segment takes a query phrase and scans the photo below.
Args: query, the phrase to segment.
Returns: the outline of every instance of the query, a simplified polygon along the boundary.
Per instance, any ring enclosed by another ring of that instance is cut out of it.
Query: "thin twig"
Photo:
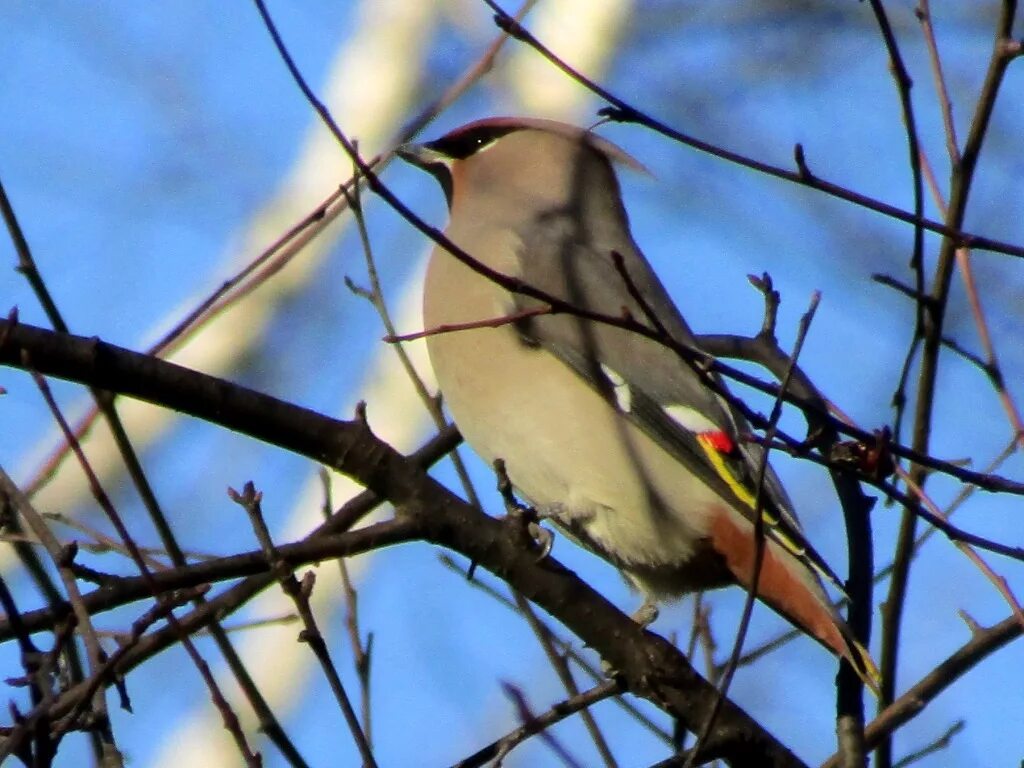
[[[555,734],[546,728],[538,730],[537,734],[542,741],[565,768],[583,768],[583,764],[576,760]],[[537,717],[533,712],[522,689],[518,686],[506,682],[501,685],[506,695],[513,703],[517,711],[519,719],[523,724],[537,722]],[[495,761],[496,767],[503,766],[504,755],[499,753]]]
[[[209,321],[248,295],[268,277],[278,272],[314,238],[347,209],[342,190],[351,189],[358,177],[353,176],[330,194],[268,247],[198,303],[166,334],[148,350],[150,354],[161,355],[168,353],[201,329]],[[397,145],[410,140],[477,82],[489,72],[497,55],[509,36],[503,32],[496,35],[488,47],[436,100],[422,109],[403,129],[392,144]],[[27,486],[27,492],[30,497],[53,473],[70,452],[67,444],[61,444],[51,455]],[[75,424],[74,433],[80,439],[88,432],[98,413],[94,408]],[[369,162],[372,167],[383,167],[392,158],[392,151],[377,156]],[[522,18],[537,0],[526,0],[515,18]]]
[[[351,645],[355,670],[360,684],[361,700],[361,723],[366,742],[372,750],[373,743],[370,678],[373,642],[373,632],[369,633],[364,644],[359,625],[359,603],[358,594],[351,580],[345,556],[336,559],[339,568],[346,607],[345,623]],[[326,469],[321,468],[319,475],[324,494],[322,513],[326,524],[330,522],[333,508],[330,478]]]
[[[970,640],[948,656],[916,683],[908,688],[899,698],[880,712],[865,730],[865,738],[868,748],[873,748],[922,711],[934,699],[949,688],[965,674],[993,654],[1021,636],[1022,630],[1019,622],[1015,616],[1011,616],[991,627],[974,631]],[[842,765],[836,754],[823,763],[821,768],[838,768]]]
[[[525,619],[538,640],[545,655],[571,700],[580,696],[580,691],[573,677],[566,659],[558,651],[555,646],[555,640],[549,629],[540,621],[529,602],[518,593],[514,593],[514,599],[519,612]],[[609,768],[613,768],[618,765],[605,738],[589,709],[582,709],[579,714],[603,764]]]
[[[930,0],[919,0],[915,13],[921,26],[928,53],[929,61],[940,106],[950,167],[957,165],[960,160],[959,144],[957,139],[950,92],[943,68],[931,15]]]
[[[591,664],[589,660],[573,647],[572,643],[558,636],[552,628],[538,617],[537,621],[543,626],[545,633],[557,642],[561,654],[572,661],[594,681],[601,681],[606,677],[599,668]],[[672,736],[627,700],[617,696],[614,701],[623,710],[647,730],[668,746],[672,746]],[[478,578],[463,581],[480,591],[507,609],[517,613],[519,608],[514,601],[501,593],[495,588]],[[442,565],[457,574],[464,576],[464,570],[447,554],[441,554],[438,558]]]
[[[78,630],[82,635],[89,666],[89,679],[96,679],[106,659],[106,655],[100,643],[71,566],[76,551],[73,545],[62,547],[39,513],[4,470],[0,467],[0,493],[26,523],[43,546],[55,567],[76,620]],[[95,690],[89,694],[89,700],[98,718],[98,732],[103,743],[103,750],[116,750],[110,727],[105,691]],[[9,742],[0,745],[0,764],[17,749],[20,741],[12,738]]]
[[[527,308],[496,317],[460,323],[443,324],[419,331],[398,335],[390,333],[382,339],[388,343],[395,344],[429,337],[485,328],[498,328],[519,323],[537,316],[556,314],[558,312],[551,306],[542,306],[538,307]]]
[[[925,295],[924,267],[923,262],[924,230],[922,225],[924,201],[920,143],[911,94],[912,83],[887,15],[882,0],[870,0],[870,4],[889,57],[891,71],[897,88],[907,140],[907,146],[912,178],[914,221],[913,243],[910,266],[914,276],[915,294],[921,298]],[[916,302],[915,324],[912,338],[917,338],[924,333],[927,301],[922,298]]]
[[[131,481],[172,563],[177,566],[185,565],[186,559],[119,415],[114,406],[115,395],[109,391],[90,386],[90,391],[97,410],[108,424],[112,438]],[[258,717],[262,729],[293,765],[303,765],[303,761],[260,692],[226,634],[213,624],[210,630],[220,651]],[[51,296],[37,267],[6,196],[0,186],[0,206],[19,253],[19,269],[29,280],[55,330],[68,334],[69,329]],[[114,523],[131,557],[145,569],[145,554],[128,536],[127,527]],[[64,430],[66,447],[83,465],[88,464],[84,452],[75,449],[66,436],[70,434],[76,441],[75,431],[68,427]],[[97,498],[109,518],[114,509]],[[98,481],[90,477],[90,488],[96,493]],[[213,683],[212,675],[202,674],[208,685]],[[188,653],[194,660],[199,658],[194,649]],[[86,474],[94,475],[90,467]]]
[[[308,644],[319,663],[345,719],[363,761],[364,768],[377,768],[371,748],[331,657],[325,641],[317,625],[309,599],[315,580],[315,575],[311,570],[304,576],[301,583],[295,576],[293,570],[280,556],[264,519],[261,506],[263,492],[257,492],[252,482],[246,482],[241,493],[229,488],[228,496],[246,511],[257,539],[283,591],[293,602],[304,627],[298,637],[299,641]]]
[[[546,712],[533,717],[513,731],[468,757],[455,764],[452,768],[475,768],[500,759],[511,752],[517,746],[531,736],[547,729],[573,714],[586,712],[589,707],[606,699],[617,696],[623,692],[621,685],[613,678],[600,683],[587,691],[573,696],[555,705]]]
[[[975,249],[991,251],[1024,258],[1024,246],[1017,245],[974,234],[938,221],[915,217],[913,213],[858,193],[807,172],[806,163],[795,172],[753,159],[690,136],[669,126],[623,100],[570,66],[543,44],[493,0],[483,0],[495,13],[495,22],[501,29],[532,48],[563,72],[612,106],[601,110],[599,114],[615,121],[637,123],[675,141],[707,154],[770,176],[801,185],[887,216],[943,235],[962,245]],[[1004,45],[1002,51],[1008,60],[1019,53],[1019,46]],[[1013,42],[1008,34],[1004,39]]]
[[[762,657],[783,647],[804,634],[796,628],[791,628],[753,648],[741,656],[738,662],[739,666],[747,666],[757,661]],[[946,520],[978,490],[976,486],[965,486],[941,514]],[[1016,442],[1012,440],[986,468],[986,472],[995,471],[999,466],[1016,453]],[[919,550],[931,538],[938,532],[938,528],[930,526],[922,532],[915,542],[915,550]],[[891,562],[878,570],[873,577],[874,584],[878,584],[891,575],[893,565]],[[848,602],[846,598],[842,598],[832,603],[837,610],[843,608]],[[719,674],[720,667],[716,667],[714,671],[709,673],[709,679],[713,679]]]
[[[997,25],[992,54],[960,160],[953,167],[949,205],[944,220],[954,230],[962,226],[977,165],[1003,78],[1010,59],[1004,43],[1011,38],[1016,10],[1016,0],[1004,0]],[[971,245],[948,235],[942,243],[931,289],[932,300],[927,309],[913,427],[913,447],[916,452],[929,453],[934,404],[945,315],[957,249]],[[916,535],[917,516],[908,508],[902,516],[896,543],[893,574],[888,595],[882,606],[882,644],[880,658],[882,688],[879,706],[884,707],[894,699],[902,620]],[[880,768],[889,768],[892,763],[892,742],[886,737],[879,745],[877,760]],[[911,476],[917,488],[924,488],[929,472],[928,468],[915,463],[911,469]]]
[[[91,616],[152,595],[151,585],[155,583],[159,592],[205,583],[247,577],[228,591],[237,604],[236,608],[273,582],[261,550],[248,552],[152,574],[150,581],[140,577],[110,577],[104,586],[82,596],[87,609]],[[350,528],[381,503],[380,497],[369,491],[364,491],[344,505],[329,521],[318,527],[298,543],[278,546],[278,553],[296,566],[368,551],[375,547],[407,541],[414,535],[407,521],[391,520],[349,532]],[[414,466],[428,467],[444,456],[457,441],[457,433],[450,429],[429,441],[409,458]],[[31,631],[39,631],[52,628],[66,612],[58,612],[51,608],[43,608],[21,614],[26,626]],[[9,622],[0,616],[0,641],[12,637]]]
[[[1024,421],[1015,399],[1008,389],[979,292],[974,276],[970,251],[964,248],[957,248],[956,253],[957,268],[960,274],[971,311],[972,316],[985,357],[976,363],[989,380],[996,392],[1009,422],[1014,437],[1020,447],[1024,447]],[[923,166],[935,203],[945,215],[947,206],[927,158],[923,158]],[[948,343],[944,337],[943,342]]]
[[[346,192],[346,197],[356,222],[370,283],[370,288],[367,297],[376,310],[386,331],[386,340],[391,342],[406,375],[438,430],[444,428],[446,421],[437,398],[432,396],[412,362],[403,344],[399,343],[394,325],[384,295],[363,213],[360,184],[355,184],[351,193]],[[475,506],[480,507],[480,501],[459,452],[456,448],[451,454],[451,460],[468,501]],[[359,170],[357,165],[353,172],[353,178],[360,179]]]
[[[33,371],[33,376],[53,416],[84,473],[93,496],[129,552],[133,561],[148,589],[151,596],[159,602],[164,599],[164,595],[154,586],[153,575],[131,534],[100,483],[64,416],[56,402],[44,377]],[[181,632],[179,640],[199,672],[210,693],[212,701],[220,713],[225,727],[229,732],[247,765],[255,767],[261,765],[261,757],[250,749],[236,714],[222,692],[207,664],[187,635]],[[179,629],[174,613],[167,613],[167,620],[170,627]],[[198,594],[195,599],[202,598]]]
[[[946,731],[927,745],[906,755],[894,763],[893,768],[906,768],[928,756],[949,748],[952,742],[953,737],[964,730],[966,726],[966,720],[958,719]]]
[[[718,695],[688,759],[684,765],[689,768],[700,754],[714,726],[734,675],[752,614],[754,602],[757,595],[766,544],[764,525],[765,482],[768,469],[770,446],[782,414],[783,402],[782,394],[787,390],[820,299],[820,292],[814,292],[808,308],[801,318],[786,373],[780,382],[780,393],[773,406],[766,431],[766,442],[760,454],[756,477],[756,487],[752,512],[753,516],[754,557],[751,576],[730,659],[717,683]],[[774,322],[763,323],[761,333],[774,341]],[[762,285],[762,293],[772,293],[771,281],[765,280]],[[766,303],[769,308],[777,307],[777,299]]]

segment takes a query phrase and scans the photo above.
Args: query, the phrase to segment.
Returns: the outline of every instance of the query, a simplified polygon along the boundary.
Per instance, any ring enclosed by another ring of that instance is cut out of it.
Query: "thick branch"
[[[93,340],[89,341],[0,321],[0,362],[20,365],[22,344],[32,346],[32,364],[41,372],[104,387],[216,423],[311,458],[345,474],[395,505],[401,518],[411,522],[418,537],[454,550],[495,574],[557,618],[619,671],[625,687],[677,717],[689,730],[698,730],[717,693],[691,666],[679,650],[663,639],[647,632],[551,558],[539,561],[514,528],[480,513],[429,477],[421,467],[376,438],[361,419],[345,423],[207,375]],[[724,759],[733,765],[799,766],[803,763],[737,706],[727,700],[701,757]],[[127,669],[156,652],[146,637],[121,662]],[[191,633],[213,619],[212,611],[195,610],[195,622],[183,617],[178,624]]]

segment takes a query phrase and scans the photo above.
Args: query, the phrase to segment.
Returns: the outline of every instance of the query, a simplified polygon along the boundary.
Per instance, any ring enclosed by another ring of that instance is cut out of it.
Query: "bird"
[[[533,117],[490,117],[471,122],[427,143],[401,145],[398,156],[431,174],[441,185],[450,211],[445,238],[478,263],[476,268],[437,243],[429,258],[423,290],[423,322],[429,356],[443,399],[466,442],[489,465],[500,459],[515,491],[571,538],[614,565],[643,596],[647,621],[657,615],[656,605],[692,592],[739,584],[749,590],[754,575],[757,545],[754,526],[761,446],[741,438],[751,430],[738,410],[708,384],[707,377],[656,336],[664,334],[680,345],[698,349],[697,340],[633,238],[614,166],[644,171],[643,166],[615,144],[584,128]],[[871,689],[877,690],[878,672],[869,654],[839,616],[822,585],[822,577],[842,588],[840,580],[806,540],[783,485],[769,464],[764,473],[761,512],[765,537],[756,597],[836,655],[845,658]],[[598,318],[626,318],[656,332],[649,335]]]

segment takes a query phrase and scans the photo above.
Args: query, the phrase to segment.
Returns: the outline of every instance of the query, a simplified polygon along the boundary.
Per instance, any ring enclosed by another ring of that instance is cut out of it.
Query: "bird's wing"
[[[542,346],[571,369],[724,500],[752,521],[762,446],[738,440],[739,431],[749,429],[742,417],[700,380],[699,376],[680,356],[664,345],[634,332],[564,313],[535,315],[516,324],[525,343]],[[637,321],[652,327],[648,314],[653,313],[675,340],[695,347],[694,337],[653,271],[631,241],[595,243],[582,241],[565,225],[550,220],[523,239],[519,259],[519,276],[527,283],[585,309],[616,317],[628,312]],[[779,480],[769,465],[765,470],[762,512],[766,534],[842,591],[842,582],[806,541]],[[513,311],[536,308],[538,301],[515,294]],[[621,255],[621,270],[612,257],[613,251]]]

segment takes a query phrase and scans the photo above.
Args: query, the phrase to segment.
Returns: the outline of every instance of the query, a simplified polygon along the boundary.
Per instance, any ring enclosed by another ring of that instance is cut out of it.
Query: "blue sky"
[[[233,271],[225,260],[258,210],[275,194],[316,121],[285,72],[253,7],[195,2],[140,6],[51,2],[0,6],[0,174],[50,288],[73,331],[137,349]],[[911,306],[869,277],[879,271],[909,282],[910,227],[694,152],[632,125],[601,129],[655,172],[653,178],[624,173],[623,184],[635,236],[697,331],[753,334],[762,308],[744,276],[769,271],[783,296],[779,336],[787,347],[813,290],[824,292],[801,362],[823,391],[868,429],[891,420],[890,399],[910,334]],[[627,13],[602,83],[683,131],[770,162],[788,166],[799,141],[815,174],[908,209],[912,200],[904,132],[885,52],[866,5],[850,3],[775,4],[639,2]],[[515,713],[499,682],[515,682],[538,711],[563,695],[526,626],[441,566],[430,546],[408,546],[378,555],[361,583],[362,626],[374,632],[375,733],[382,765],[442,764],[469,753],[514,725]],[[367,304],[344,289],[344,276],[366,281],[358,240],[346,229],[314,268],[314,277],[276,300],[265,330],[227,377],[332,414],[357,394],[363,370],[381,349],[379,322]],[[145,449],[143,459],[186,547],[225,552],[252,547],[251,535],[222,491],[252,478],[268,494],[267,514],[278,527],[313,470],[306,461],[186,418]],[[1011,645],[967,675],[900,734],[897,755],[926,744],[962,716],[968,725],[947,750],[921,765],[1009,764],[1022,756],[1005,725],[1021,720],[1019,651]],[[985,625],[1007,616],[1006,602],[949,543],[937,536],[922,552],[911,584],[900,685],[910,684],[970,637],[960,608]],[[808,762],[820,761],[832,752],[832,660],[804,639],[735,678],[732,695]],[[1024,174],[1024,84],[1017,61],[1005,80],[968,212],[968,229],[1007,241],[1024,243],[1020,182]],[[205,690],[180,651],[172,651],[129,676],[136,714],[116,716],[118,740],[135,765],[155,765],[170,724],[191,710],[212,715]],[[1000,404],[976,368],[946,353],[940,377],[933,453],[985,465],[1011,437]],[[935,23],[962,140],[991,49],[994,3],[935,8]],[[483,6],[467,0],[432,23],[406,120],[440,92],[484,50],[493,33]],[[1024,314],[1020,263],[1011,257],[978,252],[972,262],[1011,393],[1022,397]],[[270,5],[307,78],[320,88],[338,46],[351,43],[359,22],[357,3],[305,2]],[[24,482],[53,426],[29,377],[4,371],[0,463]],[[825,475],[809,464],[776,459],[812,540],[842,573],[846,567],[839,511]],[[911,74],[922,143],[943,187],[949,177],[942,128],[921,33],[908,8],[892,6],[892,16]],[[285,723],[312,765],[349,764],[355,752],[316,675]],[[427,244],[380,203],[368,200],[368,224],[388,296],[398,299]],[[502,65],[426,131],[431,136],[479,116],[523,111]],[[1019,499],[979,494],[956,519],[971,531],[1019,544]],[[595,710],[624,766],[649,764],[665,756],[664,748],[605,702]],[[554,553],[628,611],[636,601],[609,567],[560,538]],[[431,222],[444,222],[443,200],[434,184],[412,168],[393,166],[383,178]],[[0,242],[0,310],[17,305],[24,322],[45,324],[5,239]],[[712,597],[720,657],[729,645],[743,594],[731,589]],[[948,332],[968,348],[980,349],[958,276],[950,305]],[[874,515],[877,562],[888,562],[899,512],[879,504]],[[585,765],[595,756],[577,721],[554,731]],[[353,688],[341,618],[325,616],[335,652]],[[509,758],[508,765],[555,764],[543,746],[528,743]],[[664,610],[658,631],[688,633],[690,605]],[[489,471],[471,459],[472,472],[491,512],[498,512]],[[757,611],[751,643],[785,628],[773,614]],[[115,483],[111,489],[127,520],[142,520],[135,496]],[[1024,583],[1020,564],[986,557],[1018,592]],[[929,487],[940,506],[952,499],[958,486],[937,477]],[[84,401],[81,387],[57,385],[62,402],[73,411]],[[21,577],[7,574],[27,606],[38,600]],[[102,628],[124,628],[137,612],[104,616]],[[10,647],[0,649],[2,675],[18,674]],[[102,526],[90,502],[67,508]],[[269,766],[284,764],[271,746],[256,739]],[[599,102],[583,99],[578,120],[588,123]],[[934,266],[939,240],[928,237],[925,262]],[[1001,469],[1016,478],[1024,468],[1018,456]],[[107,556],[96,563],[115,570],[127,567]],[[436,476],[455,485],[450,468],[441,465]]]

